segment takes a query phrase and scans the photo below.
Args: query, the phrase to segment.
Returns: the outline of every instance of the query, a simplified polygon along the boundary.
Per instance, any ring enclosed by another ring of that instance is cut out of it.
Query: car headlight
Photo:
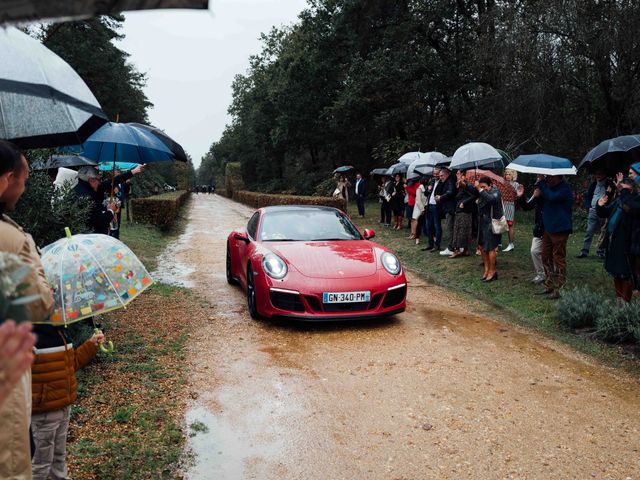
[[[274,279],[281,279],[286,276],[288,271],[286,263],[278,256],[270,253],[264,256],[262,260],[262,266],[264,270],[267,275]]]
[[[401,270],[401,265],[399,259],[393,254],[389,252],[384,252],[381,257],[381,261],[383,266],[390,274],[395,275],[399,274]]]

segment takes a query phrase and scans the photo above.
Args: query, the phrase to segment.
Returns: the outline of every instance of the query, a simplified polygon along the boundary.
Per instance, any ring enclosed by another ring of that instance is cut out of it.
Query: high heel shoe
[[[494,281],[498,279],[498,273],[496,272],[492,277],[488,277],[484,280],[482,280],[486,283],[488,283]]]

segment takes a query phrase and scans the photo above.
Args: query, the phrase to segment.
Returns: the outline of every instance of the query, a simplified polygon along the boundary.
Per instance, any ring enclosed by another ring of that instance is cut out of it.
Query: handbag
[[[509,227],[506,218],[504,214],[502,215],[500,219],[495,219],[493,215],[493,205],[491,211],[491,227],[493,234],[498,235],[508,232]],[[504,210],[504,204],[503,206],[503,212]]]
[[[342,190],[338,187],[337,186],[332,195],[334,199],[335,198],[340,198],[342,196],[341,191]]]

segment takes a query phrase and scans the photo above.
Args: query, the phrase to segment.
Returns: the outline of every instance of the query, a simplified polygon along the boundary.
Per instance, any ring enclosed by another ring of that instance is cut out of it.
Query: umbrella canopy
[[[513,202],[516,198],[516,192],[513,186],[502,177],[488,170],[476,169],[466,171],[466,178],[473,182],[480,179],[481,177],[486,176],[492,179],[493,184],[500,191],[503,201]]]
[[[602,169],[610,173],[625,172],[631,164],[640,161],[640,135],[628,135],[606,140],[602,142],[587,153],[580,163],[578,169],[587,167],[592,170],[597,169]]]
[[[493,147],[486,143],[476,142],[472,142],[459,147],[454,154],[449,168],[454,169],[460,169],[464,170],[484,167],[485,168],[498,168],[503,167],[502,155]]]
[[[530,173],[544,175],[577,175],[577,170],[570,160],[565,158],[544,154],[534,154],[530,155],[520,155],[505,168],[524,173]]]
[[[148,131],[154,135],[159,139],[167,146],[174,156],[175,159],[179,161],[187,162],[188,158],[186,153],[181,145],[176,142],[163,131],[160,129],[152,126],[131,122],[129,125]]]
[[[53,314],[48,322],[56,325],[69,324],[99,314],[105,313],[125,306],[152,284],[152,279],[140,261],[125,244],[110,236],[101,234],[71,235],[67,228],[67,236],[43,248],[42,262],[47,280],[53,289],[55,305]]]
[[[76,186],[78,182],[77,171],[63,167],[59,167],[56,177],[54,181],[54,186],[57,188],[62,188],[66,186],[72,188]]]
[[[68,20],[74,18],[83,18],[118,13],[125,11],[166,8],[182,8],[207,9],[208,0],[119,0],[115,2],[108,2],[96,0],[73,0],[67,1],[35,0],[24,0],[20,1],[10,0],[0,0],[0,23],[30,21],[48,19]]]
[[[349,165],[345,166],[341,166],[336,168],[333,172],[334,174],[339,173],[346,173],[351,171],[354,170],[354,167]]]
[[[124,162],[142,164],[160,161],[169,161],[175,157],[166,145],[150,132],[127,124],[109,122],[100,128],[83,143],[83,156],[100,163]]]
[[[387,175],[388,168],[379,168],[372,170],[370,173],[370,175],[374,175],[385,176]]]
[[[54,155],[44,162],[35,162],[31,165],[32,170],[41,170],[57,168],[68,168],[86,166],[94,166],[98,163],[80,155]]]
[[[137,167],[139,164],[135,163],[123,162],[115,162],[115,169],[120,170],[130,170]],[[97,166],[100,171],[111,171],[114,167],[114,163],[102,163]]]
[[[397,174],[406,174],[408,169],[408,164],[404,163],[396,163],[388,168],[387,170],[387,174],[385,175],[392,176],[393,176]]]
[[[96,99],[79,75],[65,62],[35,39],[12,27],[0,29],[0,113],[0,138],[10,141],[25,149],[34,148],[46,148],[78,143],[82,142],[108,120]],[[17,6],[21,2],[13,2]]]
[[[421,158],[421,153],[416,151],[412,152],[409,152],[402,155],[397,161],[397,163],[405,163],[408,165],[412,164],[412,163],[417,160]]]
[[[421,153],[419,158],[409,165],[407,173],[407,178],[415,178],[415,174],[424,175],[432,175],[433,173],[434,167],[441,166],[447,166],[450,162],[450,158],[439,152],[428,152],[426,153]]]

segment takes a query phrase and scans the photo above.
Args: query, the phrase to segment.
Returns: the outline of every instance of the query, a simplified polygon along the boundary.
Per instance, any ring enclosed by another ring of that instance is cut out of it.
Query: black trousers
[[[362,216],[366,215],[365,214],[365,208],[364,201],[365,203],[364,195],[360,194],[356,194],[356,202],[358,210],[358,214]]]

